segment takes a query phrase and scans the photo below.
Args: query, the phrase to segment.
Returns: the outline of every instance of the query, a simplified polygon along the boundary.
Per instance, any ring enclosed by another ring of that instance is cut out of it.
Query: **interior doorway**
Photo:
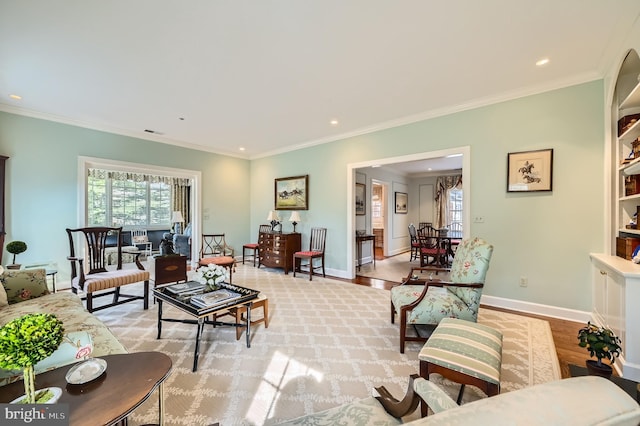
[[[375,257],[376,253],[376,249],[384,254],[384,241],[386,225],[386,210],[385,208],[387,199],[386,194],[385,185],[379,181],[375,180],[372,180],[371,205],[371,216],[372,232],[375,236],[375,247],[372,248],[372,256]]]
[[[462,201],[463,207],[462,211],[463,223],[470,224],[470,203],[471,185],[470,176],[471,172],[470,157],[470,145],[435,151],[425,152],[403,156],[377,159],[356,163],[347,163],[347,231],[345,236],[348,262],[345,278],[353,279],[356,274],[356,263],[357,265],[355,242],[356,219],[355,208],[355,192],[356,170],[374,167],[382,167],[399,163],[415,162],[421,160],[437,159],[455,157],[460,157],[462,164],[461,170],[463,186],[465,193]],[[393,225],[393,210],[389,209],[387,213],[384,229],[389,231]],[[469,234],[469,226],[465,226],[463,230],[463,238],[467,238]],[[413,221],[419,221],[421,213],[416,212]],[[388,235],[382,237],[383,247],[388,239]],[[410,240],[407,233],[406,239],[407,247],[410,248]],[[418,198],[420,190],[416,187],[416,198]],[[424,206],[425,212],[431,210],[428,206]],[[366,199],[372,200],[371,196]]]

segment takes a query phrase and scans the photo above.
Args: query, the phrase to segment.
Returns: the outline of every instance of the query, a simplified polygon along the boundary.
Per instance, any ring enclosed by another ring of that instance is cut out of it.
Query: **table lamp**
[[[293,226],[293,233],[296,233],[296,227],[297,223],[301,221],[301,219],[299,213],[296,211],[292,211],[289,221],[292,222]]]
[[[181,232],[181,223],[184,222],[184,219],[181,212],[179,211],[172,211],[171,223],[174,223],[174,233],[176,234],[180,234]]]
[[[273,211],[270,211],[268,216],[267,219],[268,220],[270,221],[272,229],[272,231],[274,231],[276,226],[278,226],[280,223],[280,219],[277,214],[277,213],[272,210]]]

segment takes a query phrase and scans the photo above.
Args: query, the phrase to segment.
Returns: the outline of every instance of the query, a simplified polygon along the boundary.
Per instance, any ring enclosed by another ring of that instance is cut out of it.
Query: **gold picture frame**
[[[544,149],[539,150],[508,153],[507,164],[507,192],[537,192],[552,191],[553,165],[553,149]]]
[[[299,176],[275,179],[274,202],[275,210],[309,210],[308,191],[308,175],[302,175],[304,176]]]

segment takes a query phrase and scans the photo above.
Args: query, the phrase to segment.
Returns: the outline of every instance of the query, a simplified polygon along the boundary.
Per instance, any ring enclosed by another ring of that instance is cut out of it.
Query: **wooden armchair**
[[[75,229],[65,229],[68,235],[70,247],[70,255],[67,259],[71,261],[71,290],[77,294],[79,290],[86,294],[86,307],[88,311],[92,312],[124,303],[142,299],[144,310],[148,309],[149,283],[149,272],[145,270],[139,260],[140,252],[134,253],[137,269],[122,269],[122,227],[86,227]],[[115,234],[117,243],[117,264],[116,269],[107,270],[105,253],[107,236]],[[144,296],[124,294],[120,292],[120,286],[136,283],[144,281]],[[94,308],[92,298],[113,295],[113,303]],[[75,241],[79,235],[84,236],[84,245],[78,240],[78,250],[76,250]],[[86,252],[86,260],[81,254]]]
[[[399,315],[400,327],[400,352],[404,353],[405,341],[416,341],[425,342],[429,336],[420,336],[418,325],[427,325],[433,328],[445,317],[464,319],[469,321],[476,322],[480,303],[480,299],[486,275],[493,250],[493,246],[478,237],[467,240],[463,240],[457,251],[450,269],[449,281],[434,280],[430,275],[435,272],[449,270],[448,268],[411,268],[409,275],[400,285],[391,289],[391,323],[395,323],[395,315]],[[415,330],[415,336],[407,335],[407,325],[412,325]],[[429,273],[429,278],[421,277],[418,273],[422,274]]]

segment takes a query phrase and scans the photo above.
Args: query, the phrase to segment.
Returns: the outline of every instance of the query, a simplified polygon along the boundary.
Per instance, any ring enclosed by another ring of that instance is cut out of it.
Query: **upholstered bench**
[[[423,347],[419,354],[420,366],[420,375],[428,381],[430,373],[437,373],[450,380],[462,385],[456,403],[460,404],[465,385],[472,385],[477,387],[488,396],[493,396],[500,393],[500,379],[503,337],[499,331],[484,325],[454,318],[445,318],[439,324]]]

